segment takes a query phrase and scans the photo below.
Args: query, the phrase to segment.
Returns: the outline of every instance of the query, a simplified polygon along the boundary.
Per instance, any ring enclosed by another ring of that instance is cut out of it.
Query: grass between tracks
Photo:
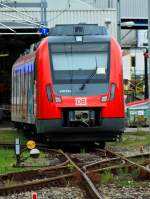
[[[0,144],[13,144],[15,143],[15,139],[18,138],[20,139],[21,144],[26,144],[27,139],[26,138],[24,134],[20,132],[14,131],[16,130],[0,130]]]
[[[101,175],[101,179],[100,181],[102,185],[114,184],[119,187],[129,187],[127,188],[137,187],[141,185],[141,181],[139,180],[135,180],[138,179],[139,174],[139,170],[137,169],[135,169],[135,170],[131,172],[131,171],[129,172],[127,168],[121,169],[122,168],[118,169],[116,173],[114,174],[110,171],[109,170],[105,172],[102,174]]]
[[[144,132],[139,129],[137,129],[137,132],[127,132],[123,134],[120,140],[116,141],[117,142],[108,143],[108,146],[110,146],[117,151],[119,151],[123,153],[126,152],[130,152],[128,153],[133,154],[137,151],[138,153],[143,152],[147,149],[145,148],[150,146],[150,132]],[[126,168],[122,169],[119,169],[117,170],[115,175],[110,171],[109,170],[101,174],[101,178],[100,180],[102,185],[107,185],[105,186],[112,184],[116,186],[117,187],[126,187],[128,188],[144,186],[146,185],[146,181],[140,180],[139,175],[139,170],[137,169],[131,172]],[[136,159],[136,157],[133,161],[138,163],[140,164],[144,162],[145,160],[145,158],[143,157],[139,159]],[[142,149],[143,151],[140,150]]]
[[[150,145],[150,133],[146,132],[143,132],[139,130],[136,131],[138,132],[132,132],[124,133],[121,138],[121,139],[116,142],[115,142],[108,144],[114,147],[127,147],[128,149],[137,148],[141,146]]]
[[[29,151],[27,149],[23,151],[21,155],[21,159],[25,159],[28,165],[32,165],[31,166],[30,168],[22,168],[14,167],[15,164],[16,166],[16,161],[15,150],[13,149],[4,148],[0,148],[0,174],[4,174],[12,172],[16,172],[28,170],[35,168],[37,168],[33,166],[38,165],[36,166],[41,165],[45,163],[44,160],[46,154],[42,152],[41,151],[40,156],[38,159],[34,159],[30,157]],[[15,143],[15,139],[18,138],[20,139],[20,143],[22,144],[26,144],[27,140],[27,139],[23,133],[15,131],[16,130],[0,130],[0,144],[13,144]]]
[[[14,172],[24,171],[34,169],[40,168],[42,165],[42,167],[47,164],[47,162],[46,158],[47,154],[45,152],[41,152],[39,157],[37,159],[33,158],[30,157],[30,154],[28,149],[27,149],[21,153],[21,166],[25,165],[28,167],[16,167],[16,160],[15,151],[12,149],[6,149],[0,148],[0,174],[4,174]]]

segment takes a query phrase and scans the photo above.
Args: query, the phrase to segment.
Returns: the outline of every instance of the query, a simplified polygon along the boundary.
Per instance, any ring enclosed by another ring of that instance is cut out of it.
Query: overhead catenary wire
[[[15,21],[17,24],[17,22],[20,23],[25,24],[25,23],[26,22],[29,22],[27,23],[26,24],[26,25],[29,24],[28,25],[31,24],[36,25],[37,27],[37,23],[32,22],[25,19],[22,19],[23,21],[21,22]],[[1,14],[7,16],[20,20],[20,17],[15,16],[7,13],[8,14],[4,13],[1,12]],[[12,18],[12,20],[13,20],[13,19]],[[38,25],[39,27],[39,24]],[[25,21],[24,23],[23,20],[24,22]]]
[[[17,32],[8,26],[0,22],[0,26],[1,25],[6,28],[13,32],[14,33],[15,33]]]
[[[35,19],[31,16],[16,9],[16,8],[8,6],[5,4],[0,2],[0,5],[10,10],[10,11],[14,11],[20,14],[30,18],[33,20]],[[25,12],[27,11],[23,9]]]
[[[0,5],[4,7],[10,9],[8,10],[14,11],[23,16],[30,17],[33,21],[34,18],[29,15],[26,14],[20,11],[15,8],[10,7],[0,2]],[[42,24],[35,22],[33,22],[29,20],[23,18],[23,20],[32,24],[34,24],[38,26],[47,27]],[[20,20],[20,17],[16,17],[19,18]]]
[[[68,0],[68,1],[66,5],[64,10],[60,11],[60,13],[54,17],[49,20],[49,21],[53,21],[63,14],[65,12],[69,10],[70,10],[71,4],[70,5],[70,0]],[[67,9],[67,7],[68,7],[68,8]]]
[[[10,0],[5,0],[5,3],[4,0],[1,0],[1,3],[6,4],[4,5],[8,4],[10,8],[16,8],[15,5],[18,3],[16,1]],[[28,10],[24,8],[21,8],[21,13],[23,9],[24,13],[25,12],[29,11]],[[29,15],[30,18],[33,19],[35,19],[33,17]],[[10,5],[10,4],[14,4],[14,6],[14,7]]]
[[[21,15],[23,15],[32,19],[32,20],[34,19],[35,21],[35,18],[31,17],[31,16],[20,11],[15,8],[10,7],[1,2],[0,1],[0,5],[10,10],[10,11],[14,11]],[[66,6],[65,6],[66,8],[64,10],[60,11],[60,13],[56,16],[50,19],[49,21],[53,21],[59,17],[65,12],[69,10],[71,6],[70,3],[70,1],[68,1]],[[42,24],[35,22],[33,22],[29,20],[23,18],[21,19],[31,24],[33,24],[39,27],[39,26],[42,27],[47,27]],[[0,13],[5,15],[7,16],[14,17],[12,18],[20,19],[20,17],[15,16],[8,14],[4,13]],[[67,8],[68,6],[68,10]]]

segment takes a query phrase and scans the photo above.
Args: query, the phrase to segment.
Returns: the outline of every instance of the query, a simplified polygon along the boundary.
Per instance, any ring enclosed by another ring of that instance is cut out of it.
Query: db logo
[[[87,102],[86,103],[86,98],[76,98],[75,100],[75,104],[78,106],[86,106]]]

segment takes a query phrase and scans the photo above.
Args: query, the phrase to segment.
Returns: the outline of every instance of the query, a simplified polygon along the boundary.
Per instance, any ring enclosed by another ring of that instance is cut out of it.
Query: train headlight
[[[107,95],[101,97],[101,102],[106,102],[107,100]]]
[[[61,97],[57,96],[55,98],[56,103],[61,103]]]

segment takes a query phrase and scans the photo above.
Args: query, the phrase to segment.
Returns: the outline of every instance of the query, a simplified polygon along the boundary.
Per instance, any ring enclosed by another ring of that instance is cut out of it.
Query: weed
[[[8,180],[4,181],[4,185],[5,187],[12,186],[16,185],[16,182],[12,179],[6,179]]]
[[[131,179],[122,178],[120,179],[118,179],[117,185],[119,185],[121,187],[131,188],[136,186],[136,183],[133,179],[129,180]]]
[[[136,132],[124,133],[122,136],[122,140],[121,140],[118,142],[110,143],[111,146],[118,147],[128,147],[129,150],[129,148],[131,149],[136,147],[136,148],[142,145],[144,146],[145,145],[150,145],[150,134],[147,132],[138,131]]]
[[[112,183],[114,180],[114,175],[110,172],[112,171],[105,171],[102,175],[101,173],[101,178],[100,179],[101,183],[106,185],[107,184]]]
[[[119,169],[117,173],[117,176],[115,176],[115,183],[121,187],[125,187],[130,188],[137,186],[137,182],[132,178],[136,178],[137,177],[139,173],[138,169],[133,170],[129,172],[128,168],[126,167],[123,169]]]
[[[85,154],[86,152],[85,148],[82,148],[80,151],[81,154]]]
[[[73,171],[75,167],[72,163],[69,163],[68,162],[67,167],[70,171],[71,173]]]
[[[118,175],[119,176],[125,177],[129,176],[128,168],[126,166],[125,168],[121,169],[123,168],[118,169],[118,173],[117,171]]]

